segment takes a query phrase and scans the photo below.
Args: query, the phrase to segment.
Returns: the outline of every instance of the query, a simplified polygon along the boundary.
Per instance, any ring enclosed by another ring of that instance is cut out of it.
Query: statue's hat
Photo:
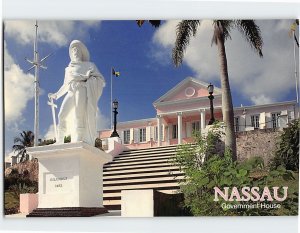
[[[69,54],[71,58],[71,49],[76,46],[78,48],[80,48],[82,55],[82,61],[89,61],[90,59],[90,57],[89,52],[87,48],[81,41],[77,40],[73,40],[70,44],[69,49]]]

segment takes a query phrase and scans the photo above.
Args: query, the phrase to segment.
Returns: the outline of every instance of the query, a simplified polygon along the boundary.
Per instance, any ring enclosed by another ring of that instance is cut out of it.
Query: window
[[[130,130],[126,130],[123,132],[124,138],[124,144],[130,144]]]
[[[178,137],[178,126],[177,125],[173,125],[172,136],[173,139],[177,139]]]
[[[259,128],[259,115],[252,115],[251,118],[251,126],[255,128]]]
[[[280,127],[279,122],[280,113],[272,113],[272,127],[275,128]]]
[[[140,142],[145,142],[146,140],[146,128],[142,128],[140,129],[139,130],[139,137],[140,141],[139,139]]]
[[[234,122],[235,132],[239,132],[240,128],[239,129],[240,118],[239,117],[235,117],[234,120]]]
[[[192,132],[195,132],[200,131],[200,122],[198,121],[194,122],[192,124]]]

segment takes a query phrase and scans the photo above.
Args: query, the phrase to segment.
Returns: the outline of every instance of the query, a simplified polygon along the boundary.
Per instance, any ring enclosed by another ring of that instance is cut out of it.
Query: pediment
[[[153,103],[154,106],[158,105],[161,103],[174,102],[184,100],[194,99],[196,98],[207,97],[209,94],[207,90],[207,88],[209,84],[207,83],[191,77],[188,77],[182,81],[169,91]],[[220,95],[221,93],[221,89],[216,87],[214,89],[214,95]]]

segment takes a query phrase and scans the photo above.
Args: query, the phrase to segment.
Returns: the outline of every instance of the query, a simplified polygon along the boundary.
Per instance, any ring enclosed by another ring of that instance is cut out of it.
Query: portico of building
[[[209,94],[207,90],[208,83],[205,83],[193,78],[187,78],[181,82],[153,103],[157,117],[123,122],[118,123],[117,130],[119,134],[121,143],[128,149],[139,149],[188,143],[193,140],[193,131],[199,131],[202,133],[206,133],[208,129],[208,124],[211,117],[210,101],[208,97]],[[289,122],[296,118],[299,108],[295,100],[276,103],[259,105],[234,107],[234,122],[235,132],[269,128],[280,129],[286,127]],[[214,94],[214,119],[221,122],[223,121],[222,108],[222,99],[221,90],[215,87]],[[99,136],[105,142],[111,136],[112,129],[99,131]]]

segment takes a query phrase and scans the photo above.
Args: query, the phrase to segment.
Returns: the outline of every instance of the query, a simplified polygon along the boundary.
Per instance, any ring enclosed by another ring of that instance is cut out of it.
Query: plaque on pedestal
[[[66,217],[79,216],[91,216],[108,212],[103,205],[103,186],[102,177],[104,164],[112,160],[112,156],[84,142],[75,142],[77,143],[56,144],[44,146],[29,148],[28,151],[33,157],[38,159],[39,163],[39,201],[38,208],[28,215],[30,217],[39,217],[37,216],[57,217],[62,216]]]

